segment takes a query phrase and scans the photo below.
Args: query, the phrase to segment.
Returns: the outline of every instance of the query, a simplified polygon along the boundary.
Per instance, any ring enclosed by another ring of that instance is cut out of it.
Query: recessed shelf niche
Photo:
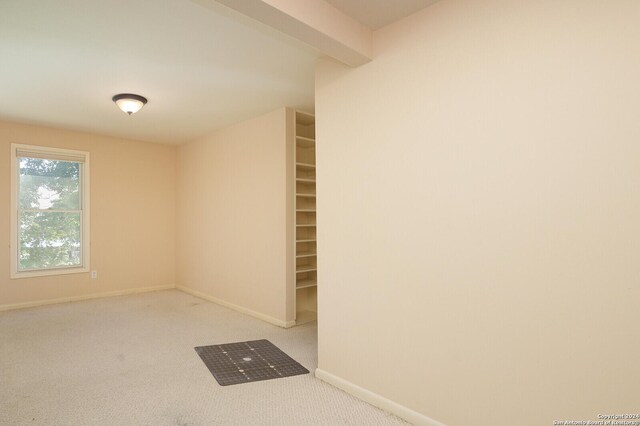
[[[295,320],[296,326],[317,319],[317,272],[316,191],[316,150],[315,117],[311,114],[296,110],[293,115],[294,127],[293,142],[293,154],[295,175],[293,184],[294,192],[294,205],[295,219],[294,223],[295,247],[295,258],[292,263],[295,267],[295,296],[293,300],[295,307]]]

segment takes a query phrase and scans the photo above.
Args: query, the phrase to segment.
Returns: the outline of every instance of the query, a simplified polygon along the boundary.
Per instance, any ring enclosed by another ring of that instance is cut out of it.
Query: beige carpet
[[[197,346],[261,339],[269,340],[312,372],[317,366],[317,336],[315,323],[285,330],[181,292],[173,290],[71,303],[0,313],[0,424],[5,425],[369,425],[407,424],[401,420],[314,378],[313,374],[224,387],[219,386],[193,349]]]

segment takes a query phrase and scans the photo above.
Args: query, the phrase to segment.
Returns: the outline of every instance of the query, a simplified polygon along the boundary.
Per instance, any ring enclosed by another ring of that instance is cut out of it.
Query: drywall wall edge
[[[446,426],[446,425],[388,399],[380,395],[363,388],[353,383],[332,374],[319,368],[315,369],[315,376],[321,380],[342,390],[370,404],[395,415],[415,425],[426,426]]]
[[[295,321],[283,321],[270,316],[226,301],[192,289],[177,284],[176,289],[211,302],[218,304],[236,311],[253,317],[283,328],[289,328],[295,325]]]

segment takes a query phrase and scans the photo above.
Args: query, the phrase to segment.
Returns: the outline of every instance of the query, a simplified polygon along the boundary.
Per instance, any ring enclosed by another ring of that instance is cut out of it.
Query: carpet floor
[[[195,351],[194,347],[266,338],[313,373],[317,365],[317,328],[313,323],[286,330],[176,290],[69,303],[0,313],[0,425],[327,425],[385,425],[408,424],[401,420],[317,379],[311,374],[224,387],[219,386]]]

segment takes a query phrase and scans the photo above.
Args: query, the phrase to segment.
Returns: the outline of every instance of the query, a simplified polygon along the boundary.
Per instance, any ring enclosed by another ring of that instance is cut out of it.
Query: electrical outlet
[[[93,270],[95,271],[91,271],[91,278],[93,279],[97,279],[97,275],[98,275],[97,271]]]

